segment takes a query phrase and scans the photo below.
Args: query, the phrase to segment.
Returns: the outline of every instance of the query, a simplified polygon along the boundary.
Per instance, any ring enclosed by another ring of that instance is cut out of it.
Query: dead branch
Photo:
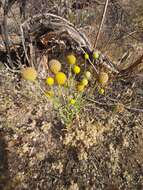
[[[121,76],[126,75],[134,71],[134,70],[138,65],[142,63],[143,59],[143,55],[141,55],[136,61],[127,68],[120,71],[120,74],[123,75]]]
[[[87,48],[91,49],[91,45],[89,41],[84,34],[79,31],[79,30],[75,28],[73,24],[70,23],[70,22],[63,18],[59,16],[49,13],[46,13],[42,14],[37,14],[33,16],[33,17],[26,20],[25,22],[21,24],[20,29],[21,27],[21,32],[24,33],[24,30],[27,30],[32,33],[33,29],[37,28],[41,25],[39,24],[44,24],[44,26],[55,31],[61,31],[59,32],[63,33],[67,32],[69,35],[73,40],[74,42],[75,40],[77,44],[82,47],[89,47]]]
[[[8,29],[7,23],[8,9],[9,11],[7,1],[5,1],[3,5],[3,10],[4,12],[3,19],[1,27],[2,31],[2,39],[5,45],[6,50],[8,54],[8,58],[7,61],[12,68],[12,62],[10,52],[10,47],[9,46],[10,42],[9,44]]]
[[[103,13],[102,18],[98,32],[96,37],[95,40],[93,47],[93,50],[96,49],[98,40],[100,36],[101,30],[104,22],[107,9],[109,1],[110,0],[106,0],[106,3],[105,4]]]
[[[59,45],[60,48],[60,43],[66,49],[68,49],[67,41],[70,46],[72,45],[73,50],[81,52],[81,49],[83,49],[92,55],[92,52],[91,45],[88,39],[79,29],[75,28],[75,26],[67,20],[59,16],[49,13],[46,13],[42,14],[37,14],[35,15],[31,18],[29,18],[20,25],[21,36],[21,40],[20,45],[19,43],[20,46],[22,41],[23,50],[26,58],[29,64],[30,64],[30,58],[28,54],[28,50],[30,46],[30,42],[31,43],[35,44],[38,40],[43,44],[45,45],[45,48],[48,53],[48,48],[50,52],[50,49],[53,48],[49,46],[49,41],[53,47],[53,44],[58,45]],[[101,58],[104,65],[106,67],[111,71],[117,73],[119,72],[115,65],[109,60],[106,56],[102,55]],[[43,29],[44,26],[44,31]]]

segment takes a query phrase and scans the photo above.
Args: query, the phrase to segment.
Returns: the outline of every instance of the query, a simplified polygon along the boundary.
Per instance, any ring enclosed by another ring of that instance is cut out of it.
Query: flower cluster
[[[96,63],[97,64],[100,57],[100,53],[98,51],[94,51],[92,55],[92,60],[91,62],[91,57],[88,53],[84,52],[83,58],[84,60],[82,61],[77,59],[75,55],[74,54],[70,54],[66,56],[66,63],[62,62],[57,59],[51,59],[48,63],[48,70],[47,78],[45,78],[45,85],[41,87],[40,85],[40,88],[46,97],[51,99],[52,97],[53,102],[59,110],[60,105],[64,105],[68,106],[67,111],[71,110],[71,106],[76,108],[75,110],[77,110],[78,100],[79,95],[82,95],[90,84],[94,81],[98,84],[98,92],[103,95],[105,92],[104,87],[105,89],[106,84],[108,83],[109,77],[107,73],[103,71],[99,72],[98,76],[92,74],[92,70],[89,64],[90,63],[96,67]],[[38,76],[38,74],[34,67],[28,67],[21,69],[21,74],[23,78],[24,79],[33,82],[37,80]],[[63,115],[65,114],[66,110],[64,110],[62,114]],[[75,115],[75,113],[73,113],[69,115]]]
[[[83,92],[85,88],[88,84],[90,79],[91,79],[91,75],[90,71],[82,72],[80,71],[82,70],[80,64],[77,64],[77,59],[74,54],[70,54],[66,56],[66,61],[68,65],[68,71],[64,72],[60,71],[62,70],[62,65],[60,61],[55,59],[49,60],[49,66],[48,64],[50,71],[49,75],[46,80],[46,83],[49,88],[53,87],[57,85],[60,86],[69,88],[69,89],[72,93],[72,97],[69,101],[71,105],[74,105],[76,101],[74,98],[76,92]],[[48,92],[48,96],[49,98],[49,94]],[[77,79],[78,77],[78,81]]]

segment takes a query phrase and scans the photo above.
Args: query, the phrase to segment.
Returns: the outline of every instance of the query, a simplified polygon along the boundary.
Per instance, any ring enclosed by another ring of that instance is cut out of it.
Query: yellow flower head
[[[80,72],[80,67],[76,65],[73,67],[73,71],[75,74],[79,74]]]
[[[55,76],[55,81],[56,81],[58,85],[64,85],[67,79],[66,75],[62,72],[58,72]]]
[[[85,86],[81,84],[78,84],[77,87],[77,91],[81,92],[82,91],[83,91]]]
[[[103,85],[104,85],[108,82],[109,78],[108,74],[105,72],[100,72],[99,75],[99,79],[98,79],[100,84]]]
[[[82,85],[87,86],[88,84],[88,80],[85,78],[83,78],[81,82]]]
[[[74,105],[76,102],[76,100],[74,99],[70,99],[69,103],[72,105]]]
[[[84,57],[87,61],[89,58],[89,54],[85,53],[84,56]]]
[[[59,72],[61,69],[61,64],[58,60],[54,59],[53,59],[49,61],[49,67],[51,71],[55,74]]]
[[[54,83],[54,79],[52,77],[48,77],[46,80],[46,84],[50,86],[52,86]]]
[[[45,94],[48,98],[50,98],[54,96],[54,92],[52,91],[46,91]]]
[[[35,81],[37,77],[37,71],[32,67],[25,67],[27,68],[23,68],[21,71],[21,74],[24,79],[27,80],[31,81]]]
[[[100,94],[104,94],[105,92],[106,91],[102,88],[100,88],[99,91]]]
[[[85,76],[88,80],[91,79],[91,73],[88,71],[86,71],[85,74]]]
[[[67,60],[68,64],[71,64],[72,65],[76,63],[76,57],[72,54],[71,54],[67,56]]]
[[[93,57],[95,60],[99,58],[100,55],[98,51],[97,51],[93,53]]]

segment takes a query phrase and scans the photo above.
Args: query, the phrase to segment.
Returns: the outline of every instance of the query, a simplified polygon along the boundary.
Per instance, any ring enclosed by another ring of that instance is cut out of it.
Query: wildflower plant
[[[63,123],[67,125],[71,124],[71,123],[75,117],[80,111],[82,107],[84,100],[82,96],[84,92],[85,88],[88,84],[88,77],[85,76],[85,72],[83,72],[81,66],[76,57],[74,54],[70,54],[65,57],[66,62],[62,63],[58,60],[54,59],[49,61],[49,71],[48,76],[46,80],[46,89],[45,96],[51,101],[52,101],[54,108],[57,112],[57,114],[62,122]],[[53,72],[58,68],[56,67],[60,68],[58,72]],[[90,78],[91,74],[88,70],[87,76],[88,75],[90,75],[89,78]]]
[[[109,77],[106,72],[102,72],[94,74],[92,71],[93,69],[97,72],[95,62],[100,57],[99,52],[94,52],[92,56],[93,56],[93,63],[90,59],[90,55],[83,50],[83,56],[81,59],[77,59],[77,55],[72,53],[65,56],[65,61],[57,59],[52,59],[48,61],[48,70],[47,75],[45,79],[44,86],[38,79],[38,74],[35,68],[29,67],[25,68],[21,71],[22,77],[26,80],[33,81],[37,81],[34,83],[39,85],[38,86],[48,101],[52,102],[54,108],[58,116],[64,125],[69,126],[81,110],[85,103],[83,96],[93,81],[98,84],[98,94],[104,95],[105,91],[104,87],[105,87]]]

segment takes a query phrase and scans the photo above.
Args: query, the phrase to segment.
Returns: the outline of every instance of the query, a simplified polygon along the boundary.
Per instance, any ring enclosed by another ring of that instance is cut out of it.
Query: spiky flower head
[[[88,84],[88,80],[85,78],[83,78],[81,82],[82,85],[87,86]]]
[[[75,65],[74,64],[73,71],[75,74],[79,74],[81,69],[80,68],[79,66]]]
[[[87,71],[85,72],[85,76],[89,81],[91,78],[91,72]]]
[[[46,84],[50,86],[54,85],[54,79],[52,77],[48,77],[46,80]]]
[[[109,79],[109,77],[107,73],[105,72],[100,72],[99,74],[99,78],[98,79],[100,84],[103,85],[107,84],[107,83]]]
[[[58,60],[54,59],[53,59],[49,61],[49,67],[51,71],[55,74],[59,72],[61,69],[61,64]]]
[[[68,64],[73,65],[76,63],[76,57],[72,54],[71,54],[67,56],[67,60]]]
[[[35,81],[37,77],[37,75],[38,75],[36,70],[34,69],[36,68],[30,67],[25,67],[27,68],[23,68],[21,71],[21,74],[24,79],[30,81]]]
[[[64,85],[65,84],[67,79],[66,75],[62,72],[58,72],[55,76],[55,80],[58,85]]]

